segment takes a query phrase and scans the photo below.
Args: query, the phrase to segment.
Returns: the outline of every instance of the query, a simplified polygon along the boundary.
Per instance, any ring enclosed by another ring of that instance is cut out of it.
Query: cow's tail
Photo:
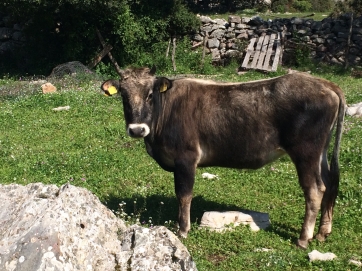
[[[340,103],[339,101],[339,106],[338,113],[336,121],[336,129],[334,146],[331,160],[330,165],[330,169],[329,173],[331,186],[331,199],[333,199],[330,203],[332,208],[335,204],[335,200],[338,194],[339,184],[340,179],[339,160],[339,155],[342,136],[343,130],[343,125],[346,108],[346,105],[343,93],[336,93],[339,97]]]

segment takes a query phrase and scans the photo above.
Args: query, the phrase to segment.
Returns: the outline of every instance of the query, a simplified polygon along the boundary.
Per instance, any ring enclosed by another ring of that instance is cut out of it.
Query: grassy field
[[[151,225],[167,225],[172,231],[178,210],[173,185],[173,176],[160,168],[145,152],[143,141],[132,139],[126,136],[121,102],[116,99],[103,96],[99,90],[100,82],[89,77],[79,80],[68,78],[52,82],[58,87],[58,94],[41,95],[39,86],[4,77],[0,82],[0,175],[2,184],[16,183],[23,184],[38,182],[61,185],[68,182],[74,185],[84,187],[95,193],[103,203],[116,212],[120,212],[119,203],[124,202],[123,208],[127,220],[134,221],[139,218],[140,223],[147,227]],[[193,257],[199,270],[362,270],[348,263],[350,259],[362,261],[362,119],[346,117],[340,157],[341,171],[340,191],[335,209],[333,233],[324,244],[314,240],[306,251],[297,249],[294,244],[300,232],[304,211],[304,201],[293,164],[286,157],[257,171],[214,168],[202,168],[197,170],[191,217],[193,225],[188,239],[183,241]],[[205,210],[234,210],[247,209],[270,213],[271,227],[266,230],[255,233],[245,226],[237,227],[235,231],[222,234],[199,229],[198,224]],[[323,66],[311,68],[312,74],[326,78],[338,84],[345,92],[349,104],[362,101],[362,80],[351,77],[349,73]],[[232,72],[220,72],[214,79],[233,81],[247,81],[275,76],[284,72],[269,75],[251,71],[240,77]],[[307,253],[314,249],[337,254],[337,258],[329,262],[309,262]],[[218,180],[205,180],[200,176],[205,171],[219,176]],[[70,105],[70,110],[55,112],[52,108]],[[269,248],[270,252],[257,252],[262,248]]]
[[[245,11],[236,12],[235,15],[237,15],[241,17],[248,17],[259,16],[264,20],[269,20],[267,19],[273,20],[279,18],[291,18],[295,17],[300,18],[312,19],[315,21],[321,21],[325,18],[328,17],[331,12],[318,12],[314,13],[314,12],[292,13],[289,12],[285,13],[274,13],[272,12],[258,13],[253,10],[243,10]],[[229,15],[227,14],[208,14],[205,16],[209,16],[214,19],[218,18],[228,20]]]

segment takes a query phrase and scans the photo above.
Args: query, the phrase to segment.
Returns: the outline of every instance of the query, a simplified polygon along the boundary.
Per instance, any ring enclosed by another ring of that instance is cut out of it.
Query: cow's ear
[[[110,96],[114,95],[118,93],[118,90],[119,82],[118,85],[116,80],[106,80],[101,86],[102,91],[103,91],[106,96]]]
[[[154,74],[155,76],[156,71],[156,67],[157,66],[153,65],[149,73],[149,74],[153,76]]]
[[[158,85],[159,87],[159,92],[164,92],[171,88],[172,84],[170,80],[164,77],[162,77],[158,79],[159,83]]]

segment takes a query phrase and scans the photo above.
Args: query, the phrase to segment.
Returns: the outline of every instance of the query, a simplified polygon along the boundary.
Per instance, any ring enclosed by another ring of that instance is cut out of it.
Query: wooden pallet
[[[262,36],[258,38],[252,38],[248,46],[246,55],[242,64],[242,68],[247,69],[255,69],[269,71],[276,71],[282,52],[280,37],[280,33],[274,34]]]

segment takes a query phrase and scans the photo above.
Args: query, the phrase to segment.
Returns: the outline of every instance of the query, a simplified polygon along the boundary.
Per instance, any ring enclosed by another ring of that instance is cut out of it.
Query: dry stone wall
[[[284,52],[283,61],[287,62],[289,57],[295,55],[295,48],[302,43],[310,48],[310,56],[315,59],[337,64],[344,65],[347,60],[350,65],[361,65],[362,49],[362,16],[354,18],[351,26],[351,14],[345,14],[337,18],[326,18],[321,21],[316,21],[310,18],[298,18],[284,19],[264,20],[259,17],[248,18],[230,15],[227,21],[223,19],[214,19],[204,16],[199,16],[202,24],[198,32],[192,36],[192,43],[194,48],[205,45],[208,53],[212,53],[212,59],[214,63],[222,64],[232,57],[242,57],[247,44],[251,38],[278,32],[284,32]],[[26,39],[22,31],[23,27],[15,22],[8,15],[0,13],[0,55],[5,54],[26,43]]]
[[[192,38],[193,48],[204,45],[205,44],[208,52],[212,54],[212,58],[213,62],[222,64],[231,57],[236,56],[242,57],[248,41],[252,38],[279,32],[285,34],[281,41],[284,45],[284,54],[283,61],[287,61],[288,56],[294,54],[297,46],[308,46],[311,57],[320,60],[337,64],[344,65],[347,60],[350,65],[360,65],[362,54],[362,16],[354,18],[351,26],[351,14],[346,14],[337,18],[326,18],[321,21],[315,21],[309,18],[298,18],[284,19],[264,20],[259,17],[246,18],[242,18],[238,16],[229,16],[228,21],[221,19],[217,19],[213,20],[205,16],[199,16],[202,24],[198,32]]]
[[[25,43],[25,37],[22,31],[23,27],[19,24],[14,22],[10,17],[5,15],[5,14],[0,13],[0,55],[4,54],[9,52],[15,48]]]

